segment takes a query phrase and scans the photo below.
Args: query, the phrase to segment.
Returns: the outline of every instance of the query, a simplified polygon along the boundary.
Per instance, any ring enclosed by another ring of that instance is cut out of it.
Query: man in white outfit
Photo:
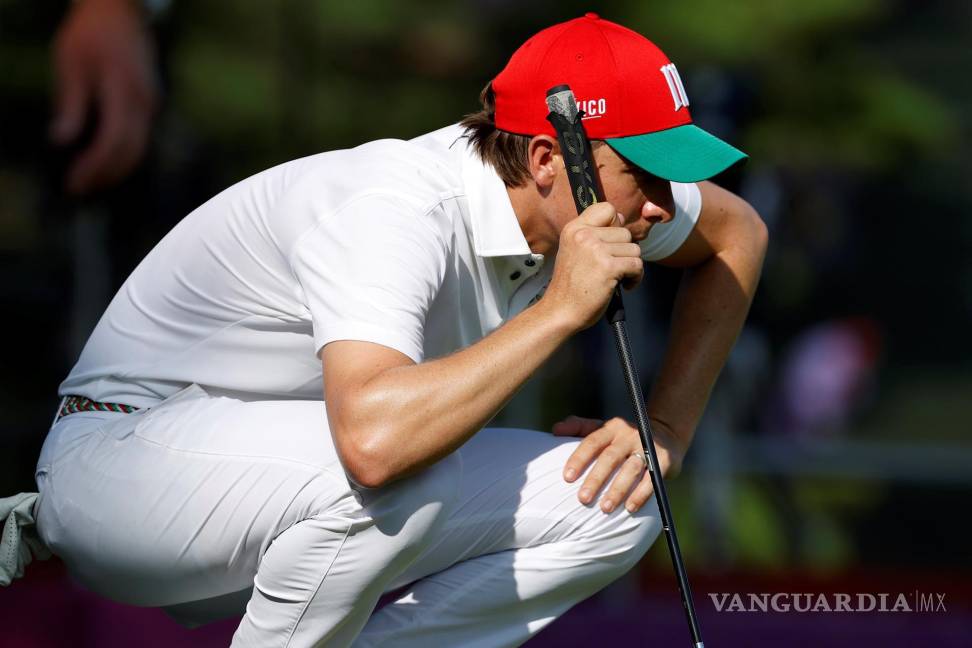
[[[635,428],[623,421],[567,418],[550,433],[483,427],[542,363],[570,336],[600,320],[616,284],[637,285],[646,260],[688,269],[676,304],[671,339],[648,404],[662,469],[677,474],[711,387],[746,316],[767,243],[764,225],[746,202],[704,180],[743,158],[743,154],[692,125],[678,72],[663,53],[640,35],[590,14],[542,31],[523,45],[483,94],[484,109],[463,122],[408,141],[384,140],[292,161],[240,182],[193,211],[151,252],[118,292],[59,391],[64,399],[38,463],[37,533],[83,585],[121,602],[160,607],[190,626],[242,613],[233,646],[516,646],[571,607],[621,575],[639,560],[661,530]],[[570,83],[582,107],[606,199],[577,216],[543,98],[549,86]],[[378,597],[394,590],[396,598],[376,612]]]

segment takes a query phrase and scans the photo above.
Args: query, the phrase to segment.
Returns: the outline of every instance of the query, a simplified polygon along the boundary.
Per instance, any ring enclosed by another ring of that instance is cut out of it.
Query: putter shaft
[[[681,597],[695,648],[704,648],[694,606],[692,594],[680,549],[663,477],[659,467],[650,424],[641,387],[633,360],[626,331],[625,320],[611,321],[617,349],[629,394],[633,404],[642,445],[647,457],[648,468],[654,491]]]

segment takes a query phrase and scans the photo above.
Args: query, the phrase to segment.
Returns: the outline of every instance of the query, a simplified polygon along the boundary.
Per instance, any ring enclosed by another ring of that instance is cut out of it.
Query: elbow
[[[387,418],[376,416],[376,405],[367,392],[357,391],[334,399],[327,406],[326,411],[331,438],[345,473],[349,480],[356,485],[366,488],[379,488],[392,481],[391,458],[385,449],[390,445],[384,441],[393,438],[393,431],[388,429]]]
[[[370,431],[366,434],[358,433],[351,433],[340,435],[335,435],[335,440],[341,437],[346,440],[342,443],[337,443],[338,452],[346,474],[354,483],[362,487],[371,489],[383,487],[395,479],[395,475],[391,468],[391,463],[380,442],[380,435]]]
[[[768,228],[763,220],[755,210],[753,211],[754,219],[754,223],[756,231],[756,241],[761,257],[765,256],[769,242],[769,233]]]
[[[756,210],[750,205],[744,201],[745,209],[745,217],[743,221],[746,225],[747,238],[755,257],[761,260],[765,257],[769,241],[769,231],[764,221]]]

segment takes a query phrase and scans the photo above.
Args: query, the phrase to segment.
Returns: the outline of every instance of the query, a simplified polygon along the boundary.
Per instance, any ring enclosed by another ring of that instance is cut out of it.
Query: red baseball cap
[[[696,182],[713,176],[747,157],[744,153],[692,124],[687,95],[676,68],[662,51],[644,36],[589,12],[585,16],[544,29],[525,42],[512,56],[504,69],[492,82],[495,99],[495,124],[500,130],[530,136],[541,134],[555,136],[555,131],[547,119],[546,90],[563,83],[569,85],[584,115],[583,122],[589,138],[604,140],[623,157],[652,174],[676,182]]]

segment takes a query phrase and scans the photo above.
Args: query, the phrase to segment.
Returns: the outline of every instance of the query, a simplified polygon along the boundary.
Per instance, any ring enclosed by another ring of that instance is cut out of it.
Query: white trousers
[[[274,647],[333,646],[518,646],[571,607],[626,572],[643,556],[661,529],[654,499],[632,516],[621,506],[609,515],[577,501],[580,480],[570,485],[561,478],[564,464],[579,441],[522,429],[483,429],[459,450],[421,473],[380,489],[352,488],[342,470],[327,427],[324,403],[316,401],[240,401],[191,386],[154,408],[130,414],[83,412],[63,417],[50,431],[37,469],[39,534],[83,585],[110,598],[135,605],[162,607],[183,624],[196,625],[242,613],[232,646]],[[381,594],[398,590],[395,600],[375,612]]]

